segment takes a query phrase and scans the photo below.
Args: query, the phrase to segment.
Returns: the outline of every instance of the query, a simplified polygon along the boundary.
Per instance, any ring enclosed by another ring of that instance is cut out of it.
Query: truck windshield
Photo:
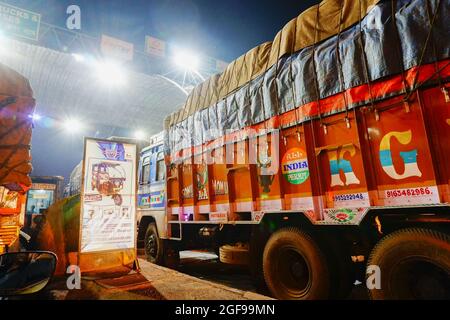
[[[141,171],[140,184],[147,184],[149,183],[150,175],[150,157],[147,157],[143,159],[143,163]]]
[[[163,152],[160,152],[157,157],[156,169],[157,171],[156,177],[156,181],[160,182],[165,180],[165,169],[164,156]]]

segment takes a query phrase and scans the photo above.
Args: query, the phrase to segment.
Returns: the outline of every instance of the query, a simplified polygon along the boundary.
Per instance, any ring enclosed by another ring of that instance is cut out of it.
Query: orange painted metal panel
[[[439,203],[439,198],[434,167],[428,142],[423,115],[417,96],[413,95],[410,104],[404,104],[401,97],[388,100],[375,106],[380,118],[378,118],[371,112],[366,113],[365,118],[366,127],[370,150],[368,153],[374,162],[373,170],[377,193],[376,205],[414,205]]]
[[[320,180],[320,193],[323,197],[324,204],[324,208],[341,208],[366,207],[370,205],[368,189],[364,167],[361,147],[355,113],[352,110],[347,117],[346,113],[337,114],[326,118],[322,120],[314,120],[313,124],[314,128],[314,142],[315,152],[319,166]]]
[[[192,185],[193,197],[169,204],[169,208],[183,206],[189,210],[196,210],[195,220],[207,220],[206,211],[213,213],[226,212],[228,220],[243,220],[243,213],[265,211],[274,212],[286,210],[304,212],[314,220],[321,220],[335,209],[348,209],[357,211],[372,206],[423,205],[450,202],[450,163],[447,158],[450,154],[450,108],[440,85],[420,90],[410,95],[408,104],[403,102],[404,96],[398,93],[403,87],[402,76],[397,76],[372,84],[371,96],[366,85],[352,89],[346,93],[347,102],[364,102],[362,106],[345,112],[343,108],[345,101],[343,94],[327,98],[309,108],[304,106],[272,118],[266,122],[225,135],[204,146],[203,155],[196,156],[197,163],[190,166],[180,165],[180,180],[167,181],[169,199],[177,197],[177,192]],[[422,66],[419,82],[431,78],[435,66]],[[266,140],[255,138],[251,133],[278,127],[279,133],[267,133]],[[418,69],[412,69],[405,73],[406,84],[411,84]],[[371,105],[369,99],[381,96],[395,95]],[[322,115],[312,120],[305,119],[317,114],[320,109]],[[184,150],[177,153],[178,158],[191,151]],[[343,112],[337,114],[325,115],[338,109]]]
[[[446,87],[436,87],[424,90],[420,94],[421,104],[426,121],[425,121],[428,131],[428,135],[433,151],[437,183],[442,198],[441,202],[450,202],[450,163],[449,159],[450,153],[450,101],[446,103],[446,95],[450,90],[450,85],[447,85],[446,93],[443,89]]]

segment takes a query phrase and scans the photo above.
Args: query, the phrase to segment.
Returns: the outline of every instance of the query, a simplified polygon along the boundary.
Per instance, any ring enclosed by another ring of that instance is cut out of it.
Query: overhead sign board
[[[166,43],[162,40],[153,37],[147,36],[146,35],[145,42],[145,52],[151,55],[155,55],[161,57],[165,57],[166,53]]]
[[[33,12],[0,2],[0,26],[3,32],[9,35],[23,38],[31,40],[36,41],[38,40],[41,17],[41,15]]]
[[[102,35],[101,42],[101,51],[105,56],[116,59],[122,61],[132,61],[134,57],[134,45],[131,43],[105,35]]]

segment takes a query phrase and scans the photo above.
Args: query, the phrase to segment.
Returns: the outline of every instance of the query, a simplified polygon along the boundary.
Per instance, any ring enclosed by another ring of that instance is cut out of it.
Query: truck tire
[[[450,299],[450,237],[446,234],[428,229],[402,229],[386,236],[375,246],[368,260],[368,266],[379,266],[381,288],[368,288],[370,299],[380,300],[405,299]],[[367,274],[367,284],[373,283],[373,277],[369,278],[371,274]]]
[[[249,250],[248,246],[245,246],[241,244],[237,244],[235,245],[224,245],[220,247],[219,258],[221,263],[233,265],[244,265],[244,266],[249,264]]]
[[[270,291],[275,298],[286,300],[306,300],[325,299],[329,298],[330,280],[327,261],[321,250],[311,236],[305,232],[295,228],[289,227],[277,231],[270,237],[265,247],[263,257],[263,270],[265,281]]]
[[[158,235],[157,228],[154,223],[150,223],[147,228],[145,236],[145,241],[144,245],[145,253],[146,258],[149,262],[161,265],[164,264],[164,243],[162,239]]]

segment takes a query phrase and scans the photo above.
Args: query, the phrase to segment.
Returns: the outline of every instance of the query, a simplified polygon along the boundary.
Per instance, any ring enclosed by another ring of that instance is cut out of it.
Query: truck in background
[[[26,208],[26,218],[25,224],[29,226],[32,219],[31,215],[42,214],[53,204],[63,197],[63,193],[64,181],[64,177],[60,176],[32,176],[31,178],[32,182],[31,186],[27,193]]]
[[[220,254],[220,260],[227,263],[248,264],[256,282],[268,287],[273,296],[280,299],[321,299],[346,297],[355,279],[367,281],[370,297],[374,299],[391,299],[450,298],[450,163],[447,158],[450,153],[450,64],[448,16],[448,1],[367,1],[355,6],[353,1],[325,1],[292,20],[277,36],[274,42],[261,45],[232,63],[224,73],[208,80],[193,90],[183,109],[166,118],[165,129],[141,155],[139,178],[139,220],[138,243],[143,244],[148,261],[161,264],[173,264],[180,250],[211,247]]]
[[[32,117],[34,112],[35,104],[33,93],[28,80],[8,67],[0,64],[0,253],[19,250],[19,232],[24,223],[26,192],[31,186],[31,180],[29,176],[32,169],[30,150],[32,127]]]

